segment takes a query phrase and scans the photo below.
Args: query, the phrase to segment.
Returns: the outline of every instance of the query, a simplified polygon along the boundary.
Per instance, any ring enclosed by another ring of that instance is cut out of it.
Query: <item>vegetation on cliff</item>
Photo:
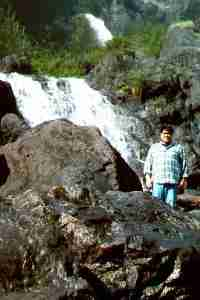
[[[7,55],[15,54],[18,56],[25,56],[30,57],[34,72],[41,74],[47,74],[57,76],[84,76],[87,72],[88,66],[95,66],[102,58],[108,52],[124,54],[128,52],[132,53],[136,50],[140,51],[146,55],[151,56],[158,56],[163,38],[165,33],[165,26],[158,24],[146,24],[142,26],[131,28],[126,36],[122,37],[116,37],[103,48],[97,46],[93,41],[95,40],[89,30],[87,22],[80,18],[76,22],[72,20],[68,28],[69,36],[66,37],[67,41],[66,44],[62,45],[57,42],[56,34],[52,34],[52,32],[47,28],[43,35],[42,39],[36,40],[33,37],[20,22],[17,18],[15,12],[8,6],[0,9],[0,17],[3,25],[0,30],[0,59]],[[90,43],[84,43],[82,38],[86,36],[90,39]],[[86,46],[90,44],[90,47]]]

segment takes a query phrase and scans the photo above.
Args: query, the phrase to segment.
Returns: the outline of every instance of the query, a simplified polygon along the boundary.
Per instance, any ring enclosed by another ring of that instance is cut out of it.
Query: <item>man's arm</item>
[[[144,165],[144,173],[145,177],[146,185],[148,189],[151,189],[153,184],[152,171],[153,156],[152,155],[152,147],[151,147],[148,152]]]
[[[180,181],[178,186],[182,191],[182,189],[185,190],[186,189],[188,184],[187,177],[183,177]]]
[[[153,184],[153,179],[151,175],[147,174],[146,173],[145,179],[147,188],[150,189],[152,188]]]
[[[184,148],[182,147],[181,155],[182,165],[182,176],[180,180],[179,185],[178,187],[184,190],[185,189],[187,188],[187,184],[188,172],[188,164]]]

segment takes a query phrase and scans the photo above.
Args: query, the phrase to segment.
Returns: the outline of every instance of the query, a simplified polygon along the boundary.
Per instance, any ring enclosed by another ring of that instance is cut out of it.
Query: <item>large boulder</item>
[[[169,26],[168,32],[167,32],[165,40],[163,44],[163,48],[161,52],[161,56],[165,57],[166,56],[170,57],[168,56],[174,55],[174,50],[176,50],[181,47],[183,49],[187,48],[187,47],[191,48],[196,47],[194,48],[199,48],[200,46],[200,36],[196,33],[194,32],[195,26],[193,22],[191,21],[181,21],[183,22],[175,23]]]
[[[67,288],[67,284],[63,285],[67,270],[65,264],[67,253],[64,243],[64,239],[58,223],[54,222],[54,216],[45,205],[39,194],[36,191],[28,190],[15,197],[11,197],[2,202],[1,209],[0,234],[1,239],[0,252],[0,299],[7,299],[49,299],[53,300],[57,299],[66,293]],[[29,286],[36,287],[29,292],[23,289]],[[6,297],[5,291],[8,293]]]
[[[17,193],[21,190],[30,187],[35,187],[41,191],[46,191],[50,185],[62,184],[68,189],[76,190],[77,188],[89,188],[105,192],[108,190],[121,190],[126,191],[137,190],[141,190],[141,184],[136,174],[125,162],[118,153],[100,133],[98,129],[89,127],[79,127],[66,120],[56,120],[45,123],[27,131],[13,143],[9,143],[1,147],[0,152],[0,164],[3,163],[0,167],[2,181],[0,190],[2,195],[4,195],[12,192]]]

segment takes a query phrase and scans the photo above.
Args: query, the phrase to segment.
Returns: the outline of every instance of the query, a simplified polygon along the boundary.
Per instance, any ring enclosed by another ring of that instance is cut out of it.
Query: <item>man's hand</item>
[[[152,188],[153,184],[153,180],[151,176],[147,174],[145,177],[146,181],[146,187],[150,190]]]
[[[187,188],[187,178],[182,178],[180,182],[179,183],[178,187],[179,189],[184,190]]]

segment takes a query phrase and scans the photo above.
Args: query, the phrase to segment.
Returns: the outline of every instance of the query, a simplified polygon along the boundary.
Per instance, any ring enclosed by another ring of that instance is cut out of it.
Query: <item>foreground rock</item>
[[[0,239],[0,291],[1,299],[45,299],[56,300],[63,299],[90,300],[111,299],[121,300],[140,299],[154,300],[175,299],[196,299],[195,294],[198,289],[197,273],[200,265],[200,239],[199,235],[200,221],[175,210],[141,192],[132,192],[128,193],[111,191],[97,196],[90,194],[85,201],[86,205],[83,206],[83,201],[70,197],[70,192],[61,187],[54,187],[47,193],[41,194],[33,190],[28,190],[16,196],[10,196],[1,200]]]
[[[0,71],[3,72],[9,73],[14,72],[16,72],[24,74],[29,74],[33,73],[33,69],[29,58],[25,56],[18,57],[17,55],[13,54],[8,56],[3,57],[0,61]]]
[[[136,190],[141,190],[141,185],[137,176],[124,161],[118,153],[107,141],[96,128],[84,127],[79,127],[65,120],[57,120],[40,125],[35,128],[27,130],[16,142],[4,145],[0,150],[0,161],[2,161],[1,172],[1,176],[4,180],[0,189],[1,195],[5,195],[12,192],[15,193],[30,187],[34,187],[41,191],[47,191],[50,186],[62,184],[73,192],[75,192],[84,186],[104,192],[110,189],[127,191]]]
[[[178,195],[177,204],[181,207],[188,211],[195,209],[199,209],[200,207],[200,197],[199,193],[198,195],[193,194],[190,192],[185,192],[185,193]]]

